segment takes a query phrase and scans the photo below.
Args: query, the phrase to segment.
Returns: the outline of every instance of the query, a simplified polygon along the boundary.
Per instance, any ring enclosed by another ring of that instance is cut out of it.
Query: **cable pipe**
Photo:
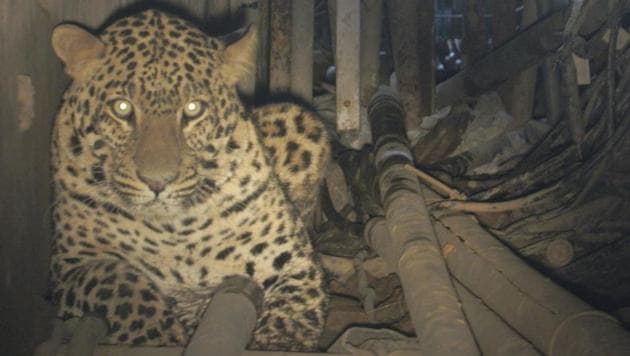
[[[454,355],[470,356],[480,354],[464,316],[444,261],[441,255],[430,217],[421,193],[421,187],[414,174],[405,169],[405,165],[413,164],[412,156],[407,144],[402,111],[398,97],[380,88],[372,100],[368,113],[375,145],[375,165],[379,173],[378,186],[386,215],[387,233],[374,233],[371,229],[376,226],[384,226],[373,223],[366,226],[366,235],[369,245],[384,258],[397,273],[401,280],[407,305],[423,354],[428,355]]]
[[[458,281],[454,281],[457,293],[461,301],[466,318],[470,325],[476,340],[484,356],[539,356],[540,354],[534,349],[530,343],[525,340],[512,329],[496,314],[485,306],[481,300],[472,294]],[[368,222],[368,226],[366,229],[366,239],[374,241],[381,245],[375,245],[373,249],[380,250],[385,250],[386,254],[392,252],[387,250],[387,246],[388,238],[383,238],[389,234],[386,221],[382,218],[374,218]]]
[[[181,347],[161,347],[135,346],[99,345],[91,356],[118,356],[122,355],[127,356],[181,356],[185,350]],[[323,353],[276,351],[250,351],[242,351],[241,356],[351,356],[350,354],[330,353]],[[208,356],[222,356],[222,354],[216,353],[211,350],[207,350],[201,355]],[[63,346],[55,356],[66,356],[67,347]],[[394,352],[387,355],[389,356],[400,356]]]
[[[477,297],[471,293],[459,282],[455,281],[456,290],[461,300],[465,314],[471,326],[474,335],[484,356],[540,356],[541,354],[535,349],[531,343],[525,340],[513,329],[508,325],[495,313],[491,310]]]
[[[450,215],[441,218],[434,226],[445,256],[450,272],[459,281],[511,326],[527,339],[538,349],[549,355],[558,356],[589,355],[630,355],[630,334],[612,316],[594,309],[529,266],[480,226],[471,215]],[[434,197],[433,193],[426,190],[426,197]]]
[[[262,292],[258,286],[247,278],[236,276],[227,279],[218,287],[203,315],[199,324],[188,345],[185,349],[180,347],[136,347],[113,345],[97,345],[98,341],[104,337],[107,331],[106,323],[101,319],[92,317],[85,317],[78,321],[70,344],[52,348],[47,345],[71,332],[58,326],[55,333],[60,335],[42,344],[38,349],[42,349],[41,356],[73,356],[77,355],[108,356],[120,355],[135,356],[208,356],[212,355],[229,356],[321,356],[325,355],[334,356],[350,356],[346,354],[332,353],[309,353],[274,351],[249,351],[245,349],[250,339],[255,326],[262,301]]]

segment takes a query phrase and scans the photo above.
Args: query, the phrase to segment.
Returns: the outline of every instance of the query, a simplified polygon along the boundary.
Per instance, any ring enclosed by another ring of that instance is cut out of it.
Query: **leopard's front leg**
[[[323,284],[323,275],[321,269],[309,256],[299,257],[294,253],[290,262],[282,269],[282,273],[267,279],[263,284],[264,290],[263,312],[258,322],[250,348],[264,350],[311,351],[315,350],[324,325],[324,315],[327,299]],[[283,257],[290,256],[287,251],[285,254],[277,257],[274,262],[281,261]]]
[[[66,271],[56,280],[55,300],[59,305],[58,316],[62,318],[80,317],[86,314],[99,316],[107,322],[109,330],[106,342],[113,343],[155,345],[183,344],[189,336],[169,306],[166,299],[149,279],[139,271],[124,261],[108,260],[98,260],[79,265]]]

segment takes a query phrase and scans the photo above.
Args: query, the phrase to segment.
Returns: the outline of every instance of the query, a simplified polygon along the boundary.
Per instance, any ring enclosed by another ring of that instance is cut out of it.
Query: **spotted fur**
[[[55,300],[59,305],[59,316],[65,318],[89,313],[102,316],[109,323],[108,343],[156,345],[185,345],[217,285],[227,276],[240,275],[251,278],[264,289],[263,309],[250,346],[255,349],[282,350],[313,350],[322,329],[326,301],[321,274],[301,218],[311,209],[329,151],[326,133],[316,115],[294,104],[273,104],[249,111],[239,99],[235,87],[253,63],[251,34],[229,47],[202,32],[188,22],[152,9],[113,23],[97,37],[73,25],[60,25],[53,33],[53,46],[73,81],[66,92],[55,123],[52,142],[52,158],[56,201],[54,206],[55,240],[51,266]]]

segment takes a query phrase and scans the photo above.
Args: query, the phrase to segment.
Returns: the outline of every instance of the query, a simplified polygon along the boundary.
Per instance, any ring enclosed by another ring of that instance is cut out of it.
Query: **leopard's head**
[[[230,154],[237,146],[235,138],[242,134],[239,122],[248,117],[236,91],[236,83],[250,75],[254,63],[256,39],[255,31],[250,30],[238,41],[226,47],[219,39],[208,36],[188,22],[154,10],[149,10],[113,23],[98,38],[78,26],[65,24],[55,27],[51,44],[73,82],[64,95],[64,100],[56,120],[53,141],[53,166],[58,188],[89,196],[96,200],[114,200],[130,209],[151,214],[171,215],[209,201],[212,195],[233,172],[227,166],[234,157]]]

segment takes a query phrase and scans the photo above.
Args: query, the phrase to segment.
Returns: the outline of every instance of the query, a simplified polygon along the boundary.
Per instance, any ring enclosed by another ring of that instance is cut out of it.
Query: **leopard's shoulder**
[[[275,103],[266,105],[253,109],[254,122],[259,131],[263,145],[270,159],[275,174],[302,217],[310,212],[317,199],[320,184],[325,174],[326,167],[330,159],[330,137],[322,119],[314,112],[302,106],[291,103]]]

